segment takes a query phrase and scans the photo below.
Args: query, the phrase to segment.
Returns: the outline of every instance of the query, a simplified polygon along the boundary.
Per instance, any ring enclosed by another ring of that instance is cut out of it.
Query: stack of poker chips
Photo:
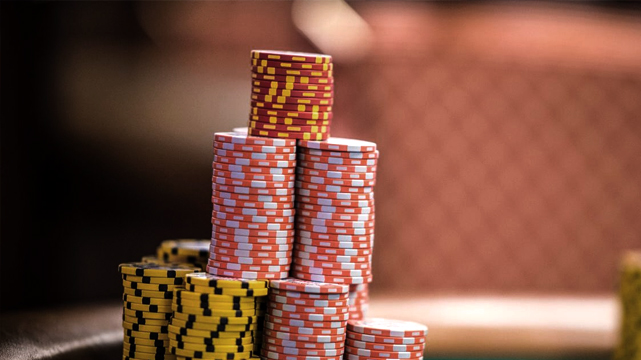
[[[246,280],[226,278],[203,273],[192,273],[185,277],[186,289],[176,291],[172,305],[173,316],[168,326],[169,350],[172,354],[182,358],[223,359],[249,359],[256,349],[254,342],[261,335],[258,331],[258,325],[263,319],[257,315],[262,312],[257,298],[266,296],[268,292],[268,281],[260,280]]]
[[[328,55],[275,51],[255,50],[251,52],[252,72],[251,112],[248,131],[249,135],[277,138],[324,140],[329,137],[329,129],[332,116],[333,94],[333,69],[332,58]]]
[[[349,286],[349,297],[348,301],[349,307],[349,316],[350,320],[363,320],[367,315],[369,304],[369,294],[368,290],[369,284],[365,283],[366,284],[353,284]]]
[[[299,141],[299,147],[296,189],[297,211],[297,229],[292,276],[305,280],[344,284],[365,284],[371,282],[371,259],[374,237],[374,188],[378,154],[375,143],[349,139],[330,138],[326,141]]]
[[[212,235],[207,272],[214,275],[251,279],[281,279],[287,277],[290,267],[294,234],[294,186],[296,161],[295,156],[296,147],[295,140],[262,138],[235,133],[216,133],[214,137],[214,155],[212,185]]]
[[[271,281],[271,287],[265,320],[264,336],[262,349],[260,354],[265,359],[285,360],[294,359],[340,359],[344,352],[345,333],[349,310],[347,304],[348,292],[348,286],[339,284],[330,284],[291,279]]]
[[[172,314],[171,305],[174,290],[183,288],[184,280],[183,276],[197,270],[193,267],[178,265],[164,265],[149,263],[125,263],[118,266],[123,278],[124,293],[123,298],[123,322],[124,334],[123,357],[135,359],[175,359],[168,351],[168,323]]]
[[[377,318],[371,318],[366,320],[350,320],[347,324],[347,336],[344,359],[349,360],[384,359],[423,359],[427,330],[426,326],[418,323],[406,321]]]
[[[631,252],[625,254],[622,263],[620,273],[620,284],[619,295],[621,303],[622,315],[619,344],[615,352],[614,360],[641,359],[641,252]]]
[[[200,270],[204,270],[207,264],[209,256],[209,252],[210,240],[182,239],[170,240],[163,241],[157,249],[157,260],[163,263],[180,264],[189,264],[199,268]]]

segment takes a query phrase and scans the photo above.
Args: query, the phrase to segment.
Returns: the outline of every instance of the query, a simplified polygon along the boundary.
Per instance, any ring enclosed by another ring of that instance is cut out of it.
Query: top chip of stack
[[[334,90],[333,69],[332,57],[328,55],[266,50],[253,50],[251,54],[252,78],[251,109],[248,132],[250,135],[307,140],[326,140],[330,135],[329,127],[331,122]]]
[[[349,360],[362,360],[375,358],[377,359],[382,358],[391,360],[398,359],[422,359],[425,348],[425,340],[428,330],[426,326],[418,323],[406,321],[378,318],[372,318],[365,320],[350,320],[347,324],[347,338],[345,346],[345,354],[344,359]]]

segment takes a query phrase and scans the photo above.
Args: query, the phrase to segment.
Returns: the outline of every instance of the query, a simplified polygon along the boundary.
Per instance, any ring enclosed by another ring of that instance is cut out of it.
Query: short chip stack
[[[614,360],[641,359],[641,251],[631,251],[626,253],[621,264],[620,275],[620,285],[619,294],[622,310],[620,336],[619,343],[614,356]]]
[[[212,185],[212,235],[207,272],[214,275],[250,279],[281,279],[287,277],[290,267],[294,234],[294,185],[296,161],[295,156],[296,147],[295,140],[287,139],[273,139],[249,136],[236,133],[216,133],[214,137],[214,155]]]
[[[350,320],[347,324],[347,336],[344,360],[359,360],[382,359],[392,360],[401,359],[423,359],[427,327],[414,322],[376,318],[372,318],[365,320]]]
[[[262,358],[279,360],[284,359],[340,359],[344,352],[345,328],[349,314],[347,304],[348,292],[348,286],[339,284],[332,284],[313,282],[290,278],[288,279],[271,281],[271,288],[269,298],[267,314],[265,320],[264,340],[261,354]]]
[[[356,140],[339,138],[330,138],[326,141],[299,141],[299,149],[296,187],[297,191],[297,228],[292,275],[297,278],[314,281],[344,284],[365,284],[371,282],[371,258],[374,236],[374,187],[378,154],[375,143]]]
[[[257,317],[258,303],[255,298],[266,296],[268,292],[266,280],[243,280],[226,278],[199,272],[185,276],[186,289],[177,291],[171,307],[174,312],[168,330],[170,352],[178,357],[209,359],[250,359],[254,350],[254,341],[259,334],[257,325],[263,320]]]
[[[197,271],[193,267],[177,265],[164,265],[149,263],[125,263],[118,266],[123,278],[124,293],[123,298],[123,322],[124,334],[123,357],[134,359],[175,359],[168,351],[168,322],[172,314],[171,305],[174,291],[184,287],[184,275]]]
[[[251,111],[248,131],[249,135],[277,138],[324,140],[328,138],[330,133],[329,129],[332,115],[334,88],[332,56],[326,55],[277,51],[255,50],[251,52],[252,77]]]
[[[349,315],[350,320],[363,320],[367,316],[367,312],[369,307],[369,291],[368,293],[369,283],[363,284],[356,284],[350,285],[349,290],[349,298],[348,303],[350,308]]]
[[[184,239],[180,239],[176,240],[169,240],[163,241],[157,249],[157,258],[160,262],[178,264],[190,264],[202,270],[204,270],[207,264],[209,256],[209,252],[210,240]]]

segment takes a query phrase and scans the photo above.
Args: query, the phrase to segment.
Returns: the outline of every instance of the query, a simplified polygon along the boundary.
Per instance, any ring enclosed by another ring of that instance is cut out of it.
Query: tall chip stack
[[[296,161],[295,156],[295,140],[262,138],[235,133],[215,133],[214,138],[214,155],[212,185],[212,235],[207,272],[214,275],[248,279],[282,279],[288,276],[292,254],[291,247],[294,235],[294,185]]]
[[[123,300],[123,323],[124,333],[123,358],[140,359],[172,359],[176,358],[169,352],[169,341],[168,326],[172,313],[171,305],[174,291],[184,288],[184,276],[198,270],[190,266],[174,265],[165,265],[150,263],[125,263],[119,265],[119,270],[122,276],[124,289]]]
[[[621,320],[621,327],[619,335],[619,343],[615,353],[614,360],[618,360],[641,359],[641,251],[631,251],[626,253],[621,264],[619,298],[620,298],[622,313]]]
[[[268,284],[266,280],[246,280],[221,277],[200,272],[185,276],[186,286],[184,290],[176,291],[172,305],[173,316],[168,327],[170,353],[181,358],[224,359],[249,359],[256,350],[255,339],[260,338],[259,325],[263,320],[257,315],[261,303],[256,299],[267,296]]]
[[[334,91],[333,66],[332,57],[328,55],[277,51],[255,50],[251,52],[252,78],[251,110],[248,129],[249,135],[266,137],[310,140],[324,140],[330,137],[329,129],[331,121]]]
[[[351,285],[351,318],[362,319],[367,306],[366,285],[372,281],[371,262],[374,240],[374,190],[378,153],[375,143],[357,140],[332,137],[325,141],[299,141],[297,174],[296,181],[297,219],[292,276],[307,280]]]
[[[396,320],[377,318],[371,318],[366,320],[349,320],[347,326],[347,338],[345,348],[345,355],[342,359],[349,360],[390,359],[423,359],[427,330],[427,326],[415,322]]]
[[[271,281],[271,289],[268,302],[268,310],[265,320],[264,341],[260,355],[265,359],[283,360],[296,359],[341,359],[344,352],[345,333],[348,316],[348,286],[340,284],[331,284],[292,279]]]

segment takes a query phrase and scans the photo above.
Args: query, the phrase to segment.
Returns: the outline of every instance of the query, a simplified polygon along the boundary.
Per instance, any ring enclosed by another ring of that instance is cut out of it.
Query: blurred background
[[[243,1],[231,2],[2,2],[2,102],[2,219],[0,312],[7,312],[116,300],[123,294],[117,265],[153,253],[161,240],[175,238],[206,238],[210,237],[212,134],[246,125],[249,111],[251,49],[276,49],[327,53],[334,56],[336,89],[332,135],[375,141],[381,152],[376,190],[377,212],[372,298],[394,308],[396,298],[428,299],[436,305],[422,307],[436,319],[453,304],[448,298],[478,300],[536,298],[588,299],[596,304],[576,317],[594,321],[579,326],[589,330],[593,340],[571,347],[606,352],[615,344],[617,266],[624,250],[641,247],[641,7],[638,3],[493,3]]]

